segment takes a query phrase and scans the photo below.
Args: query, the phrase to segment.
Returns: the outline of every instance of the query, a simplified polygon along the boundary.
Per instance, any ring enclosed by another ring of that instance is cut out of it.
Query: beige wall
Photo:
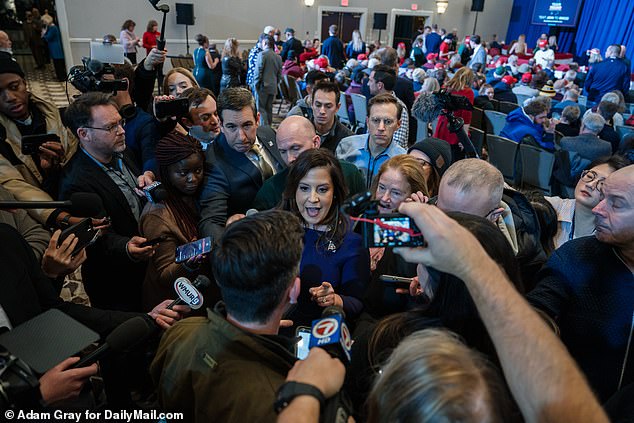
[[[340,6],[340,0],[315,0],[314,7],[306,7],[302,0],[182,0],[183,3],[193,3],[197,23],[189,29],[189,39],[193,40],[194,36],[200,32],[207,34],[211,40],[223,40],[231,36],[243,41],[244,48],[250,48],[265,25],[271,24],[282,28],[293,26],[299,39],[305,39],[307,31],[312,38],[317,32],[319,7]],[[69,65],[79,63],[82,56],[89,54],[88,39],[100,38],[108,32],[118,36],[122,22],[129,18],[137,23],[136,34],[141,37],[150,18],[160,22],[161,14],[153,9],[148,0],[57,0],[56,2]],[[373,40],[378,37],[378,31],[371,31],[373,12],[388,13],[388,29],[382,32],[382,41],[387,42],[389,38],[390,12],[394,9],[410,9],[413,2],[417,1],[418,10],[432,11],[432,21],[449,30],[456,27],[461,35],[472,32],[476,12],[470,12],[471,0],[449,0],[449,7],[443,15],[436,14],[435,0],[349,0],[349,7],[367,9],[367,28],[364,39]],[[477,31],[487,40],[492,33],[497,33],[500,40],[505,37],[512,6],[513,0],[486,0],[484,12],[479,13]],[[171,10],[167,17],[166,28],[167,47],[170,54],[185,54],[185,26],[176,25],[175,0],[162,0],[160,4],[168,4]],[[139,49],[140,57],[144,57],[144,49]],[[190,40],[191,51],[197,46]]]

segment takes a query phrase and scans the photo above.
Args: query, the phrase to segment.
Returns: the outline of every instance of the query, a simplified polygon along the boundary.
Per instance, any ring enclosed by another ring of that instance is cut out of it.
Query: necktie
[[[266,161],[263,156],[262,152],[260,148],[256,143],[251,150],[256,154],[257,158],[258,166],[262,174],[263,180],[267,179],[273,175],[273,171],[270,165]]]

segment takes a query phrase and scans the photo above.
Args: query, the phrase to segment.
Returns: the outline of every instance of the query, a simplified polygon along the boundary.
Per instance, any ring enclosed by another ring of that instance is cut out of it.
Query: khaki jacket
[[[41,189],[43,178],[31,156],[23,155],[21,151],[21,134],[16,124],[6,116],[0,113],[0,123],[6,130],[6,141],[11,147],[16,157],[20,160],[21,164],[15,166],[4,156],[0,155],[0,184],[7,190],[19,201],[51,201],[52,199],[46,192]],[[63,126],[58,109],[52,104],[30,93],[28,98],[45,116],[47,131],[56,133],[60,138],[65,152],[65,156],[62,165],[66,164],[77,150],[78,142],[74,135]],[[40,223],[44,225],[53,211],[52,209],[29,210],[29,214]]]

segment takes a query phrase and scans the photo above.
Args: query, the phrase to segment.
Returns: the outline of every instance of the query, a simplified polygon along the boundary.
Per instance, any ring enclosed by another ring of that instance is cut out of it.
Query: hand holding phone
[[[195,256],[206,254],[210,252],[212,243],[210,237],[206,237],[187,244],[182,245],[177,247],[175,253],[175,262],[180,263],[184,262]]]
[[[64,242],[72,233],[78,240],[71,254],[73,257],[84,249],[96,241],[100,233],[92,227],[92,218],[86,218],[78,223],[64,230],[59,236],[57,243],[57,247],[60,248]]]
[[[162,235],[158,237],[153,239],[148,240],[139,244],[139,247],[144,248],[144,247],[153,246],[159,244],[159,243],[167,240],[167,237],[164,235]]]
[[[58,135],[54,133],[48,133],[46,134],[26,135],[21,138],[21,152],[25,155],[32,155],[42,153],[40,148],[44,143],[48,146],[47,150],[49,150],[50,155],[57,155],[60,147],[62,152],[62,158],[63,156],[63,148],[61,144],[61,141]],[[58,147],[54,148],[51,143],[59,143]]]

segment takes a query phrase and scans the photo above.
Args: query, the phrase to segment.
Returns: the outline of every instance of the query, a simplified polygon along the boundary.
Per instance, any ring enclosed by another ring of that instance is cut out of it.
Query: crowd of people
[[[40,376],[36,394],[11,397],[11,406],[47,409],[77,405],[89,391],[82,389],[98,371],[104,379],[106,398],[91,406],[125,410],[146,407],[183,414],[185,421],[319,421],[340,406],[358,421],[571,421],[624,422],[633,417],[634,367],[631,344],[634,331],[634,175],[632,138],[615,138],[615,127],[632,122],[622,114],[629,94],[629,70],[623,46],[608,46],[606,60],[584,67],[555,64],[556,39],[541,38],[532,57],[523,36],[507,49],[494,38],[487,47],[478,34],[462,39],[435,26],[422,28],[410,45],[393,47],[364,43],[358,30],[346,46],[332,25],[327,39],[299,41],[294,30],[266,26],[253,47],[242,55],[236,38],[227,39],[220,53],[205,34],[197,34],[193,70],[175,67],[164,73],[161,97],[152,94],[167,53],[156,48],[157,22],[150,21],[141,39],[134,34],[135,23],[126,19],[120,35],[128,61],[104,77],[128,81],[114,93],[87,91],[75,98],[61,116],[56,106],[28,91],[24,71],[10,55],[0,55],[0,198],[27,201],[73,200],[79,192],[99,197],[98,213],[63,207],[0,212],[6,293],[0,297],[0,323],[11,329],[51,308],[58,308],[105,337],[127,319],[145,316],[159,327],[145,344],[127,352],[114,351],[95,365],[72,369],[78,358],[69,358]],[[554,177],[564,188],[551,197],[507,185],[501,172],[475,151],[470,139],[472,110],[458,110],[427,123],[418,113],[420,103],[442,91],[483,110],[499,108],[498,102],[515,103],[501,135],[557,154]],[[297,359],[298,334],[335,307],[346,319],[350,363],[314,346],[303,361]],[[416,248],[375,245],[370,239],[375,226],[398,215],[416,223],[409,236],[425,238]],[[284,73],[300,80],[305,92],[274,130],[272,106]],[[194,279],[211,277],[212,285],[200,288],[205,307],[170,306],[176,278]],[[64,302],[59,296],[64,277],[79,269],[91,307]],[[361,94],[367,100],[365,125],[347,125],[339,119],[340,110],[355,112],[340,94]],[[75,234],[60,241],[61,232],[87,220],[99,236],[78,252]],[[207,238],[212,248],[176,261],[177,248]],[[28,155],[22,147],[25,136],[56,133]],[[160,105],[186,99],[186,112],[165,116],[156,113]],[[385,275],[406,281],[405,286],[385,282]],[[136,65],[139,46],[148,51]],[[577,103],[583,89],[587,104]]]

